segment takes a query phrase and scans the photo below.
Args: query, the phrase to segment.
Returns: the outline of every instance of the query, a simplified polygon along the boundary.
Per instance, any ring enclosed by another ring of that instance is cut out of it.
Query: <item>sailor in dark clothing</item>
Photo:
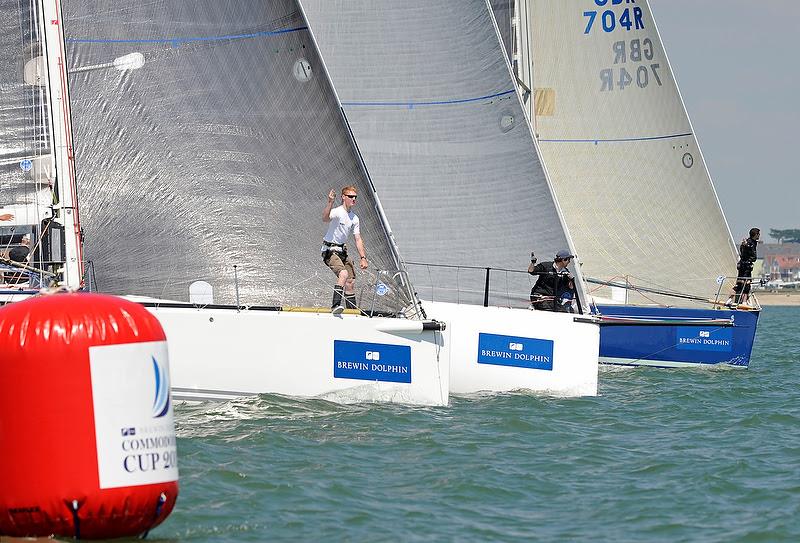
[[[537,264],[536,259],[533,255],[528,270],[529,274],[538,276],[537,280],[530,293],[531,307],[538,310],[571,312],[572,308],[571,302],[574,298],[574,279],[567,268],[573,256],[569,251],[561,250],[555,256],[554,261],[548,261]]]
[[[750,293],[753,266],[757,258],[757,244],[760,237],[760,229],[756,228],[751,228],[749,232],[749,237],[742,240],[739,249],[739,260],[737,264],[737,281],[734,287],[734,303],[737,304],[747,301]]]
[[[10,249],[9,254],[9,260],[26,265],[30,251],[29,247],[22,245],[24,246],[17,246]],[[5,282],[9,284],[18,284],[28,281],[28,275],[22,272],[6,272],[4,278]]]

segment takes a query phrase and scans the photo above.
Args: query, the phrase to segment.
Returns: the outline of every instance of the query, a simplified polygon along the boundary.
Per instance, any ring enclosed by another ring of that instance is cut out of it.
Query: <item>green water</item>
[[[173,515],[151,533],[151,540],[183,542],[255,541],[656,541],[751,542],[800,541],[800,345],[800,308],[766,308],[762,314],[750,370],[677,370],[647,369],[601,370],[598,398],[558,399],[522,394],[454,398],[449,408],[415,408],[379,405],[346,406],[268,396],[248,401],[178,407],[176,412],[181,474],[181,494]]]

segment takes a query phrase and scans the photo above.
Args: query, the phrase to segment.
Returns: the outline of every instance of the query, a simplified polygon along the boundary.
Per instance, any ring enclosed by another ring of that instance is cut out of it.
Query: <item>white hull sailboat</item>
[[[488,4],[483,0],[452,2],[443,1],[301,0],[302,6],[363,160],[370,174],[427,313],[447,320],[452,336],[451,391],[455,393],[525,389],[564,395],[594,395],[597,391],[599,327],[582,315],[530,311],[528,298],[533,280],[524,271],[533,249],[543,262],[560,250],[571,250],[572,244],[536,150]],[[573,269],[579,298],[586,299],[580,269]]]
[[[512,390],[526,390],[561,397],[592,396],[597,394],[598,382],[597,357],[598,325],[590,319],[584,321],[576,319],[575,315],[515,308],[425,301],[424,306],[448,322],[451,341],[450,390],[459,393],[472,393],[480,391],[502,392]]]
[[[67,4],[62,18],[57,2],[46,0],[34,9],[20,9],[19,19],[39,21],[41,33],[27,34],[23,23],[2,30],[10,35],[20,31],[42,55],[50,69],[43,85],[49,93],[52,150],[47,151],[60,197],[59,216],[75,216],[74,222],[64,226],[64,256],[58,263],[55,284],[122,295],[144,304],[160,320],[168,339],[173,392],[176,399],[223,399],[265,393],[324,398],[336,401],[383,401],[428,405],[448,404],[450,341],[443,324],[421,318],[407,280],[364,176],[322,70],[315,74],[316,56],[295,2],[243,2],[235,9],[212,2],[176,2],[166,6],[73,1]],[[330,184],[359,186],[359,210],[372,268],[359,274],[358,308],[336,317],[327,308],[334,276],[322,264],[318,249],[323,228],[318,219]],[[36,287],[8,292],[8,302],[37,293]],[[62,196],[80,194],[83,215],[78,223],[76,205]],[[30,94],[29,84],[19,81],[15,91]],[[259,87],[269,80],[275,87],[266,96]],[[199,296],[189,295],[202,281],[208,284]],[[82,249],[88,262],[84,275]]]
[[[173,395],[180,400],[225,400],[268,392],[300,397],[315,397],[343,403],[358,402],[389,402],[416,405],[448,405],[448,348],[445,344],[446,332],[430,329],[423,330],[423,322],[388,318],[367,318],[354,315],[334,316],[327,312],[314,313],[250,309],[238,312],[235,308],[201,309],[157,303],[146,305],[164,327],[169,343]]]

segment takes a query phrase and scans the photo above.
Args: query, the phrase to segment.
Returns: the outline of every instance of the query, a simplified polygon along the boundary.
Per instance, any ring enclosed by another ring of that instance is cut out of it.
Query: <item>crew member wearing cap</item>
[[[356,308],[356,302],[354,290],[355,274],[353,262],[348,256],[346,242],[351,233],[355,240],[356,247],[360,256],[359,266],[362,270],[368,267],[365,248],[360,233],[359,219],[352,209],[356,205],[357,191],[354,186],[346,186],[342,188],[342,205],[333,209],[336,194],[333,189],[329,191],[327,204],[323,211],[322,220],[329,225],[323,240],[322,254],[323,260],[337,277],[337,283],[334,289],[332,305],[332,312],[337,315],[345,309],[344,304],[349,308]]]
[[[574,256],[568,251],[562,250],[557,252],[553,261],[536,263],[536,259],[533,255],[528,270],[529,274],[538,276],[537,280],[530,292],[531,308],[539,310],[571,312],[571,303],[562,304],[561,299],[570,293],[569,301],[574,297],[574,281],[567,267]]]

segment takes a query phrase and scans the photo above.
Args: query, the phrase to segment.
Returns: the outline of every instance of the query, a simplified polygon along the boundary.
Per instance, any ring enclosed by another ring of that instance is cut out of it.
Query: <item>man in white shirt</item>
[[[337,276],[337,283],[334,289],[332,305],[332,313],[337,315],[341,314],[345,307],[356,308],[354,288],[355,274],[353,263],[347,252],[346,241],[352,232],[360,257],[360,268],[365,270],[368,266],[364,245],[360,233],[359,219],[352,209],[356,203],[357,191],[354,186],[345,186],[342,190],[342,205],[332,209],[335,198],[335,190],[331,189],[328,195],[328,201],[322,215],[323,222],[328,223],[328,229],[324,237],[322,251],[323,260]]]

